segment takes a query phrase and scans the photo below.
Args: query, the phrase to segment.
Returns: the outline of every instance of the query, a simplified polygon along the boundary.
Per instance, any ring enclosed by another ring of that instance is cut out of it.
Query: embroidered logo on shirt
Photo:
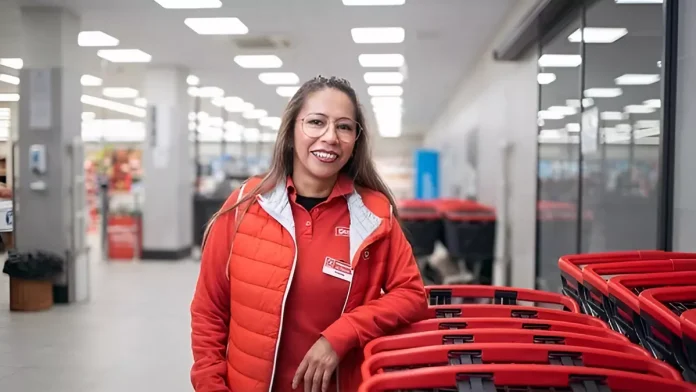
[[[363,260],[368,260],[370,256],[370,252],[369,249],[366,248],[363,253]]]
[[[349,237],[350,233],[350,229],[345,227],[336,227],[336,230],[335,235],[341,237]]]

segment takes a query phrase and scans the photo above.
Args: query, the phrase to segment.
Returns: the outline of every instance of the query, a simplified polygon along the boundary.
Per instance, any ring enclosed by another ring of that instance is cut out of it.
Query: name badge
[[[350,264],[330,257],[326,257],[323,267],[323,273],[337,278],[343,280],[347,282],[351,282],[353,277],[353,272],[352,268]]]

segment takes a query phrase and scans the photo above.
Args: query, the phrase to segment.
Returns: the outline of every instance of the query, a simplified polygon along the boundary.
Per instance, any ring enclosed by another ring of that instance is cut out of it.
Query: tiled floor
[[[92,264],[91,299],[88,303],[57,307],[47,312],[31,314],[10,313],[8,309],[8,279],[3,275],[0,279],[0,392],[190,392],[189,369],[192,362],[190,351],[188,309],[198,271],[198,263],[190,261],[175,263],[150,262],[146,263],[105,263],[97,261]]]

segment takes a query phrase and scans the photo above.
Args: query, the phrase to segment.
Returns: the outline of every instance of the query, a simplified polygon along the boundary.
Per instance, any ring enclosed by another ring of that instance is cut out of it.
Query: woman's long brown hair
[[[294,135],[296,120],[307,98],[313,93],[329,88],[338,90],[346,94],[352,102],[355,108],[355,120],[363,128],[354,146],[353,155],[340,171],[350,177],[356,186],[373,190],[384,194],[392,205],[393,215],[397,214],[396,204],[390,190],[378,174],[372,161],[369,134],[364,127],[365,118],[356,94],[354,90],[346,80],[334,77],[327,78],[322,76],[318,76],[303,84],[290,101],[284,111],[273,153],[270,169],[259,184],[251,190],[247,192],[235,203],[231,206],[223,208],[212,216],[206,228],[203,239],[203,247],[212,226],[221,215],[234,211],[238,207],[251,200],[244,212],[255,201],[257,196],[271,190],[275,186],[292,174],[294,154]],[[239,214],[239,222],[243,214]]]

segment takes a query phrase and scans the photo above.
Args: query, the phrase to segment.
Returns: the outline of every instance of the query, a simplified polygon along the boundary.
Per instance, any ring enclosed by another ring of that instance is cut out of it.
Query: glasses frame
[[[336,129],[336,120],[332,119],[328,116],[322,113],[310,113],[299,119],[300,124],[303,134],[309,138],[318,139],[325,135],[328,131],[332,122]],[[304,123],[305,119],[312,115],[319,115],[327,118],[328,122],[325,130],[320,135],[316,136],[312,136],[308,135],[304,128]],[[357,121],[351,119],[347,117],[342,117],[337,120],[341,120],[345,119],[353,121],[357,126],[355,139],[351,142],[357,142],[363,130],[363,126]],[[338,132],[336,132],[337,138],[340,142],[349,143],[341,139]]]

